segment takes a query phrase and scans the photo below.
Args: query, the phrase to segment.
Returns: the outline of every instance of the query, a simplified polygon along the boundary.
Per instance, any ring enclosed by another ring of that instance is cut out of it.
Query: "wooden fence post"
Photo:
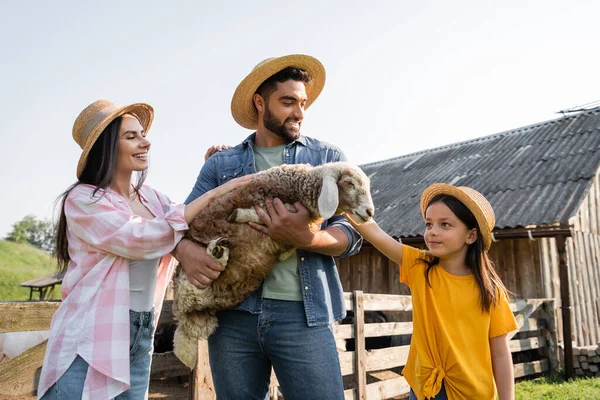
[[[366,351],[365,347],[364,318],[364,301],[363,292],[355,289],[353,299],[354,304],[355,322],[354,328],[355,332],[355,374],[357,386],[357,399],[362,400],[366,400],[366,394],[367,390],[366,385],[366,359],[365,355]]]
[[[189,387],[190,399],[193,400],[212,400],[216,399],[216,394],[213,385],[209,361],[208,342],[207,340],[199,340],[198,344],[197,361],[196,366],[190,373]]]

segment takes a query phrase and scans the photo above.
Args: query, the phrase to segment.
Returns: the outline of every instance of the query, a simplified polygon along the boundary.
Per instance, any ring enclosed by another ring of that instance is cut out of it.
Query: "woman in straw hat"
[[[421,198],[420,206],[425,225],[424,239],[429,252],[401,244],[388,235],[374,222],[354,226],[365,238],[400,267],[400,280],[411,288],[413,308],[413,332],[408,359],[403,374],[411,387],[410,399],[490,399],[495,399],[495,385],[500,400],[514,399],[514,378],[512,361],[507,335],[518,328],[508,303],[508,294],[488,256],[488,250],[492,241],[491,233],[495,223],[495,217],[490,204],[479,192],[467,187],[457,187],[447,184],[434,184],[426,189]]]
[[[154,331],[167,285],[173,273],[174,259],[170,254],[183,236],[194,216],[211,201],[243,183],[241,178],[208,192],[186,206],[172,203],[166,196],[143,184],[147,172],[150,143],[146,136],[153,120],[153,108],[146,104],[140,103],[120,107],[106,100],[99,100],[86,107],[78,116],[73,127],[73,138],[83,150],[77,168],[77,181],[62,195],[60,219],[57,228],[57,242],[56,255],[60,271],[66,271],[62,285],[62,303],[54,315],[38,388],[38,397],[45,399],[143,399],[147,393]],[[133,172],[138,173],[137,185],[131,185]]]

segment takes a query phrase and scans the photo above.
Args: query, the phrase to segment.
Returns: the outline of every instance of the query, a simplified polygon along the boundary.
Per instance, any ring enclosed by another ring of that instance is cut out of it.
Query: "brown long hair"
[[[452,196],[444,195],[438,195],[431,200],[427,207],[434,203],[440,202],[446,205],[456,216],[460,220],[470,229],[476,228],[477,232],[477,237],[476,241],[468,246],[465,263],[472,272],[480,289],[480,302],[482,310],[489,312],[492,305],[496,305],[500,300],[501,296],[509,297],[509,293],[496,271],[493,263],[484,247],[483,241],[479,226],[475,217],[471,211],[461,202]],[[423,260],[427,265],[425,273],[426,281],[430,287],[429,274],[432,268],[440,261],[438,257],[433,257],[427,260]]]
[[[60,214],[55,232],[56,238],[56,244],[55,255],[57,262],[57,269],[59,273],[63,273],[67,268],[71,261],[68,249],[67,230],[67,221],[65,213],[65,201],[72,190],[80,184],[88,184],[96,187],[93,192],[91,198],[95,197],[96,193],[100,191],[100,196],[96,198],[96,201],[103,197],[108,187],[113,181],[117,161],[119,133],[122,119],[122,117],[118,117],[109,124],[100,135],[94,144],[88,155],[86,165],[78,180],[57,198],[55,208],[60,202]],[[147,170],[137,173],[137,181],[134,190],[138,192],[146,178]]]

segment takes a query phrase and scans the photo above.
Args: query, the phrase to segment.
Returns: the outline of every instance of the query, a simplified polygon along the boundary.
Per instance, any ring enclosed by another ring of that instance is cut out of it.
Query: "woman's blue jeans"
[[[241,310],[229,310],[218,313],[219,328],[208,338],[211,370],[218,400],[259,400],[268,399],[271,368],[275,371],[285,400],[303,399],[336,400],[344,398],[341,371],[333,333],[330,326],[308,327],[303,303],[298,301],[289,301],[262,299],[262,314],[254,314]]]
[[[152,354],[154,325],[154,310],[146,312],[136,312],[130,310],[130,388],[116,397],[115,400],[138,400],[147,398]],[[68,369],[50,389],[43,395],[42,400],[73,400],[82,398],[83,388],[89,365],[83,358],[77,356]]]

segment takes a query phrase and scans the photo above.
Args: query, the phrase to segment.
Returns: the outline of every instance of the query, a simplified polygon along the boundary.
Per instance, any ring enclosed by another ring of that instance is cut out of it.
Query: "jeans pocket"
[[[137,352],[141,338],[142,333],[144,328],[140,326],[135,324],[131,324],[130,327],[130,359]]]

